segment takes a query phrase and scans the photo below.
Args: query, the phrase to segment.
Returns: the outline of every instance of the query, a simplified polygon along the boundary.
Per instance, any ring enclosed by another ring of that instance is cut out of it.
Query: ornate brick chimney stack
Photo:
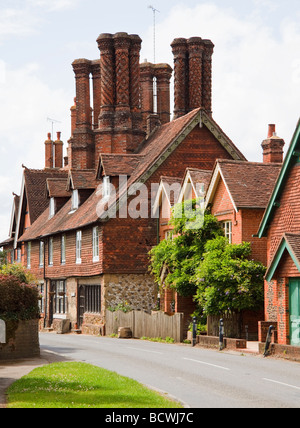
[[[141,46],[141,39],[136,35],[130,35],[126,33],[116,33],[115,35],[109,34],[101,34],[97,40],[100,53],[101,83],[101,96],[100,105],[99,126],[96,131],[95,149],[96,147],[96,162],[100,153],[132,153],[144,138],[145,134],[142,129],[142,118],[140,104],[140,79],[139,58]]]
[[[63,168],[63,143],[61,140],[61,132],[57,132],[57,140],[53,143],[54,147],[54,167],[57,168]]]
[[[262,145],[263,151],[263,163],[283,163],[283,158],[284,150],[283,150],[285,143],[283,139],[277,136],[276,131],[276,124],[270,124],[268,128],[268,134],[267,139],[263,141]]]
[[[90,97],[90,75],[92,72],[92,61],[85,59],[77,59],[72,64],[75,76],[76,86],[76,100],[75,105],[71,109],[72,135],[69,141],[68,154],[68,163],[71,169],[89,169],[94,167],[94,139],[92,127],[92,111]]]
[[[45,142],[45,167],[46,169],[50,169],[54,167],[53,150],[53,144],[54,144],[51,138],[51,133],[48,133],[48,138]]]
[[[174,117],[175,119],[186,114],[196,108],[203,107],[210,116],[212,113],[212,57],[214,46],[210,40],[204,40],[199,37],[193,37],[189,39],[178,38],[173,41],[171,45],[173,50],[175,79],[174,86]]]
[[[170,122],[170,81],[172,74],[172,68],[167,64],[153,64],[146,61],[140,65],[141,85],[141,98],[143,122],[144,129],[147,129],[147,121],[149,124],[149,115],[153,118],[156,114],[156,123],[160,122],[162,125],[166,123]],[[156,79],[156,87],[157,93],[154,95],[154,79]],[[157,100],[153,100],[155,96]]]

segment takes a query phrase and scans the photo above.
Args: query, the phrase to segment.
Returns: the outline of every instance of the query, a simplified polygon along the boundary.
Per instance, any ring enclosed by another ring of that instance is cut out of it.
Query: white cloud
[[[69,94],[62,89],[53,90],[38,77],[39,65],[31,62],[20,69],[11,69],[6,63],[6,78],[4,83],[0,84],[0,114],[1,118],[0,141],[0,205],[6,214],[0,221],[0,241],[7,237],[12,199],[10,192],[14,191],[19,195],[22,175],[22,163],[30,168],[44,168],[44,142],[47,138],[47,133],[51,131],[51,123],[47,122],[47,117],[55,118],[63,123],[54,126],[54,131],[61,131],[66,148],[70,133],[70,112],[66,106],[71,106],[74,94]]]
[[[27,35],[35,33],[36,29],[35,28],[37,24],[37,18],[26,9],[0,8],[0,43],[8,37],[19,35]]]
[[[48,11],[56,11],[72,9],[76,8],[78,4],[79,4],[81,0],[51,0],[51,2],[48,0],[27,0],[30,5],[44,8]]]

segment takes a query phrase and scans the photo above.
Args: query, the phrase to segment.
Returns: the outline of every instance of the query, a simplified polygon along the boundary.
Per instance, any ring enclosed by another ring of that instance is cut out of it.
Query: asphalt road
[[[51,351],[73,360],[86,362],[113,371],[136,380],[144,384],[168,393],[193,408],[300,408],[300,363],[235,353],[221,352],[183,345],[163,344],[139,340],[126,340],[76,335],[61,335],[42,333],[40,337],[41,349]]]

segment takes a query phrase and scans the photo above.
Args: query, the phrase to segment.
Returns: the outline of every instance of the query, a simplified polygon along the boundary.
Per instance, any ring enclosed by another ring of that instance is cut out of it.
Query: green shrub
[[[13,321],[37,319],[39,318],[38,293],[37,287],[23,282],[16,276],[9,274],[4,275],[0,273],[0,318],[6,321]]]

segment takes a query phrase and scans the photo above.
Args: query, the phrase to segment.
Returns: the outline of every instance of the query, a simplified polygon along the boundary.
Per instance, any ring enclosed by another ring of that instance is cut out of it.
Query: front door
[[[84,315],[85,311],[85,286],[79,286],[79,290],[78,297],[79,297],[78,302],[78,322],[79,328],[81,328],[83,324]]]
[[[290,310],[290,344],[294,346],[300,346],[300,278],[298,279],[294,279],[290,280],[289,288]]]

